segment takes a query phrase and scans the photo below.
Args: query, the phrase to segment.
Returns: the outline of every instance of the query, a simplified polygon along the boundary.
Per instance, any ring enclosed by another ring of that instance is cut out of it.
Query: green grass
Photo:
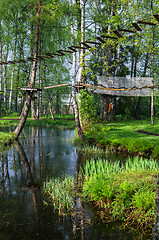
[[[25,124],[27,127],[27,125],[38,126],[65,126],[66,128],[68,127],[75,128],[75,122],[72,117],[72,115],[70,115],[63,118],[64,117],[59,118],[54,121],[50,118],[41,118],[37,121],[38,120],[32,120],[31,118],[27,118],[27,120]],[[0,126],[15,126],[17,125],[19,121],[18,119],[16,120],[11,120],[13,119],[17,119],[15,118],[8,117],[8,121],[6,116],[4,121],[2,117],[0,120]]]
[[[12,133],[6,133],[0,132],[0,144],[1,148],[3,146],[11,145],[10,144],[14,142],[15,138],[14,134]]]
[[[71,176],[64,176],[57,178],[53,178],[45,182],[43,187],[44,193],[48,195],[52,203],[55,210],[58,210],[59,214],[64,214],[68,213],[72,211],[74,207],[74,178]],[[44,203],[48,204],[47,202]]]
[[[28,118],[25,125],[28,126],[36,126],[51,127],[56,127],[64,129],[70,128],[68,129],[74,129],[75,127],[75,121],[73,120],[59,120],[61,119],[53,121],[52,119],[43,119],[38,121],[29,119]]]
[[[52,119],[40,119],[39,121],[33,120],[32,120],[29,118],[28,118],[25,124],[25,126],[33,126],[50,127],[54,127],[62,129],[75,129],[75,121],[73,120],[69,120],[61,119],[53,121]],[[0,145],[7,145],[11,144],[14,140],[15,138],[13,134],[14,133],[8,133],[0,132]],[[1,118],[0,123],[0,127],[6,127],[17,126],[19,122],[19,120],[2,120]]]
[[[75,192],[74,182],[74,178],[70,176],[63,176],[60,178],[54,178],[47,181],[43,186],[44,192],[50,199],[46,202],[47,205],[50,200],[55,210],[58,210],[59,214],[73,213],[75,208],[75,193],[92,206],[97,210],[102,213],[102,218],[110,220],[108,221],[121,220],[125,226],[131,226],[134,224],[143,231],[152,229],[155,218],[155,201],[157,193],[157,178],[159,171],[159,165],[154,159],[144,159],[136,157],[134,158],[128,158],[124,165],[117,161],[112,163],[107,160],[100,159],[87,161],[81,168],[79,173],[78,180],[79,185]]]
[[[154,126],[151,126],[149,121],[132,120],[132,121],[119,122],[94,124],[86,133],[86,138],[84,143],[82,144],[88,144],[93,142],[93,144],[99,146],[103,147],[114,146],[115,150],[121,151],[125,148],[128,153],[138,153],[142,154],[146,156],[152,155],[155,157],[159,157],[159,136],[149,135],[137,132],[138,130],[142,130],[147,131],[153,133],[158,133],[159,135],[159,120],[158,122],[156,121]],[[74,141],[78,142],[77,137]]]
[[[136,157],[133,160],[129,158],[126,163],[121,165],[120,162],[110,163],[106,160],[98,159],[96,162],[93,158],[90,162],[88,160],[82,170],[81,168],[81,173],[83,181],[82,188],[83,195],[86,199],[86,201],[92,203],[101,210],[105,211],[106,215],[109,215],[110,219],[116,219],[123,220],[125,224],[137,224],[139,228],[144,229],[152,228],[154,223],[155,215],[155,202],[157,191],[157,178],[159,171],[159,166],[157,162],[151,159],[149,160]]]

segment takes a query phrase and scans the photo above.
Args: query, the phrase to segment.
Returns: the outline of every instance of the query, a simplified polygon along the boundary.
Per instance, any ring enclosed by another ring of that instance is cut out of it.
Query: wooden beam
[[[44,87],[44,89],[48,89],[53,88],[65,86],[69,86],[71,84],[58,84],[60,85],[56,85]]]
[[[143,20],[139,20],[138,23],[146,25],[150,25],[154,26],[158,24],[157,23],[145,21]]]
[[[92,47],[85,42],[81,42],[81,44],[83,44],[86,48],[90,48]]]
[[[66,55],[64,53],[59,50],[57,51],[55,51],[61,54],[61,56]]]
[[[100,37],[104,38],[108,38],[112,39],[117,40],[117,37],[112,36],[108,35],[101,35]]]
[[[112,31],[120,38],[124,37],[116,30]]]
[[[74,52],[77,52],[77,50],[72,47],[67,47]]]
[[[31,91],[37,92],[38,90],[41,91],[39,89],[35,88],[26,87],[23,87],[19,89],[23,91],[28,91],[33,92]]]
[[[78,46],[70,46],[72,47],[76,49],[76,48],[79,49],[88,49],[86,47]]]
[[[27,60],[29,61],[33,61],[35,59],[32,57],[28,57]],[[15,62],[16,62],[16,61],[15,60]]]
[[[84,41],[87,43],[99,45],[101,45],[101,43],[92,41]]]
[[[96,39],[100,41],[100,42],[104,44],[105,43],[107,42],[105,41],[100,37],[96,37]]]
[[[36,57],[41,58],[45,58],[43,59],[48,58],[52,58],[52,56],[48,55],[39,55]]]
[[[130,33],[136,33],[136,31],[131,29],[126,29],[120,28],[117,30]]]
[[[55,54],[53,53],[49,53],[51,52],[45,54],[51,56]]]
[[[26,63],[26,60],[22,59],[19,59],[19,63],[20,62]]]
[[[57,56],[62,56],[62,54],[58,53],[53,53],[49,56],[54,56],[52,55]]]
[[[69,50],[64,50],[60,49],[59,51],[61,52],[72,53],[74,52]]]
[[[159,14],[154,14],[154,16],[159,23]]]
[[[133,22],[132,24],[134,28],[138,31],[142,31],[142,30],[138,25],[137,23]]]

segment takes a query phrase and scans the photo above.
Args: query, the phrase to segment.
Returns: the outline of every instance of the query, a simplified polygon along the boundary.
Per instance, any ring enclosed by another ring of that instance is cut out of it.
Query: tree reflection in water
[[[10,150],[0,154],[0,178],[1,182],[0,197],[0,240],[13,239],[20,240],[22,239],[41,240],[52,240],[75,239],[80,240],[113,239],[124,240],[129,239],[133,240],[140,239],[134,232],[125,230],[119,231],[117,223],[106,225],[96,221],[96,218],[92,219],[92,225],[88,224],[92,214],[82,203],[79,197],[75,195],[76,206],[75,215],[64,218],[59,217],[57,213],[53,211],[53,207],[51,205],[45,206],[43,203],[44,198],[41,192],[43,182],[52,177],[59,177],[64,174],[75,175],[75,188],[78,180],[79,165],[84,161],[85,156],[79,152],[77,153],[75,147],[66,139],[73,137],[74,133],[72,130],[61,130],[49,128],[26,128],[23,131],[23,137]],[[149,239],[147,235],[141,239]],[[92,157],[92,155],[86,157],[87,159]]]

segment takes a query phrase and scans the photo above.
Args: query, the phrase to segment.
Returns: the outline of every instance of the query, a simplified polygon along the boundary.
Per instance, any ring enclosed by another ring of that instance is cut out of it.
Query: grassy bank
[[[124,221],[126,225],[137,224],[140,229],[152,228],[154,222],[155,214],[155,210],[154,210],[157,191],[157,178],[159,171],[159,166],[154,160],[140,159],[136,156],[133,160],[129,158],[124,165],[120,166],[120,162],[110,163],[106,160],[97,159],[98,161],[93,160],[87,161],[82,171],[82,176],[83,181],[82,186],[82,195],[85,197],[86,201],[91,203],[95,207],[99,210],[103,210],[105,212],[105,216],[111,219],[119,219]]]
[[[11,144],[15,141],[15,137],[13,133],[8,133],[0,132],[0,147],[3,147]]]
[[[50,127],[52,126],[70,128],[74,129],[75,127],[74,115],[65,115],[55,114],[55,121],[54,121],[49,117],[42,117],[38,119],[40,120],[35,120],[28,117],[26,122],[25,125],[28,126],[43,126]],[[19,122],[19,117],[16,117],[6,116],[0,119],[0,127],[7,126],[17,126],[17,125]]]
[[[120,162],[110,163],[106,160],[101,159],[88,161],[86,163],[81,170],[79,176],[79,196],[96,209],[104,221],[108,221],[123,220],[124,225],[129,226],[134,225],[143,230],[152,228],[155,218],[155,202],[157,191],[157,178],[159,171],[159,166],[156,161],[135,157],[133,160],[129,158],[123,166]],[[61,214],[61,209],[70,212],[74,210],[74,197],[73,199],[74,191],[74,183],[73,177],[65,177],[66,178],[51,179],[44,184],[44,190],[49,196],[55,209],[58,209]]]
[[[41,118],[37,121],[38,120],[33,120],[30,118],[28,118],[25,124],[25,126],[30,126],[35,127],[33,126],[50,127],[54,127],[64,129],[75,129],[75,122],[73,119],[73,115],[65,116],[65,118],[62,116],[57,115],[56,117],[59,118],[54,121],[52,119],[42,118]],[[0,145],[3,146],[11,144],[14,141],[15,137],[13,133],[1,132],[0,133]],[[18,125],[19,121],[19,119],[14,117],[14,118],[9,117],[5,117],[5,119],[1,118],[0,121],[0,127],[11,127],[11,126],[15,127]]]
[[[126,153],[127,154],[137,154],[147,156],[159,157],[159,136],[145,134],[137,131],[146,131],[151,133],[152,134],[159,134],[159,122],[156,122],[154,126],[151,126],[149,121],[142,121],[138,120],[136,121],[132,120],[134,121],[117,122],[111,123],[104,123],[96,124],[92,125],[90,129],[86,131],[86,137],[85,142],[81,143],[84,144],[90,144],[98,146],[102,148],[110,147],[112,151],[113,150]],[[78,136],[75,140],[75,142],[79,143],[79,141]]]

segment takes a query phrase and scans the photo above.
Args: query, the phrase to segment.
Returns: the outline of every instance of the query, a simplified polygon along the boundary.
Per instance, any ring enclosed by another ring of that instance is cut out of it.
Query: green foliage
[[[65,176],[63,176],[59,178],[54,178],[49,180],[45,182],[43,187],[46,194],[49,195],[51,202],[53,203],[54,209],[58,210],[60,214],[63,214],[68,213],[72,211],[74,207],[74,179],[73,177],[64,175]]]
[[[83,168],[81,170],[81,174],[83,177],[83,189],[82,187],[83,195],[87,201],[95,202],[99,206],[106,208],[114,219],[122,219],[128,223],[132,224],[132,222],[137,223],[139,227],[152,228],[155,215],[154,207],[155,205],[155,200],[157,192],[157,188],[156,177],[159,172],[159,166],[157,162],[152,159],[140,159],[136,156],[134,159],[128,158],[125,164],[121,164],[120,162],[116,162],[112,163],[106,160],[102,160],[102,159],[87,161]]]
[[[152,151],[154,157],[158,158],[159,156],[159,145],[155,145],[153,150]]]
[[[15,139],[15,137],[13,133],[8,133],[0,132],[0,146],[4,146],[9,145],[13,143]]]
[[[134,195],[132,201],[132,205],[139,209],[140,211],[143,210],[147,211],[152,208],[153,212],[154,210],[154,200],[156,197],[156,192],[152,192],[153,186],[149,187],[150,188],[146,190],[146,186],[144,190],[143,189],[143,188],[138,190]]]
[[[83,90],[81,90],[80,93],[80,100],[79,98],[80,104],[80,109],[79,107],[80,114],[82,121],[82,123],[85,129],[89,129],[91,127],[92,123],[96,121],[97,120],[96,111],[96,105],[95,98],[93,94]]]
[[[125,121],[110,123],[94,124],[86,131],[85,136],[86,134],[85,144],[89,144],[90,143],[98,145],[102,145],[102,147],[106,147],[113,146],[118,151],[125,151],[129,153],[134,153],[134,154],[138,153],[149,156],[150,155],[157,157],[159,156],[158,141],[158,136],[152,135],[150,133],[150,135],[138,132],[138,130],[142,130],[147,131],[153,134],[159,133],[158,128],[158,122],[156,121],[154,126],[151,126],[149,121],[136,121],[132,120],[130,121]]]

